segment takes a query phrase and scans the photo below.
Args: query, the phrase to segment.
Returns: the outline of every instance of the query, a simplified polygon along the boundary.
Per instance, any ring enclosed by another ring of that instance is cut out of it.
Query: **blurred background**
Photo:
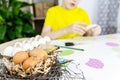
[[[86,10],[87,11],[89,16],[92,23],[94,24],[98,23],[97,24],[101,25],[102,29],[102,34],[110,34],[120,32],[120,7],[119,9],[120,4],[120,0],[81,0],[80,5],[79,3],[79,7],[80,7]],[[61,4],[61,0],[59,0],[59,4]]]
[[[120,19],[119,21],[120,17],[120,7],[119,9],[120,4],[120,0],[81,0],[80,5],[79,3],[79,7],[80,7],[86,10],[87,11],[91,21],[93,24],[97,24],[101,25],[102,29],[102,31],[101,35],[105,34],[109,34],[116,33],[120,32]],[[34,0],[34,2],[44,1],[45,1],[45,0],[38,0]],[[59,0],[58,1],[59,6],[62,2],[62,0]],[[52,1],[50,2],[56,1],[58,0],[56,0],[46,0],[46,1]]]
[[[41,33],[43,26],[47,11],[50,7],[58,5],[61,5],[62,1],[63,0],[0,0],[0,36],[0,43],[4,42],[18,38],[29,37],[33,36],[37,34],[41,34]],[[92,24],[98,24],[102,27],[102,31],[101,35],[117,33],[120,33],[120,0],[81,0],[80,4],[78,6],[82,8],[87,11],[88,14],[90,18]],[[8,1],[10,1],[15,4],[13,4],[9,6],[7,5],[12,4]],[[27,3],[34,3],[33,5],[25,4]],[[27,2],[26,3],[22,3],[17,1]],[[24,6],[24,7],[22,6],[23,4]]]

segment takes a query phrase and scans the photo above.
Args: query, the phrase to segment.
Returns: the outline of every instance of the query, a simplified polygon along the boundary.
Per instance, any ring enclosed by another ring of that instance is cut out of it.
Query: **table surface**
[[[120,68],[120,34],[109,34],[111,35],[106,35],[94,37],[89,37],[79,38],[78,36],[78,38],[62,40],[56,40],[52,41],[52,44],[62,46],[66,45],[65,44],[65,42],[71,42],[75,43],[75,45],[70,47],[83,49],[86,51],[82,51],[72,50],[74,52],[71,54],[64,54],[60,57],[67,59],[73,59],[76,64],[80,64],[80,66],[79,66],[83,72],[86,79],[87,80],[120,80],[120,74],[119,76]],[[61,48],[63,50],[67,50],[69,49]],[[80,79],[76,79],[74,80],[78,80]],[[74,71],[74,68],[73,69]]]
[[[106,35],[93,37],[89,37],[77,38],[62,40],[54,40],[53,39],[52,44],[62,46],[66,45],[65,44],[65,42],[72,42],[76,45],[69,47],[84,49],[84,51],[72,50],[73,49],[59,48],[62,49],[63,51],[67,50],[71,50],[72,52],[73,53],[62,54],[61,57],[67,59],[72,59],[75,64],[80,64],[80,68],[83,72],[86,79],[87,80],[120,80],[120,74],[119,76],[120,68],[120,34],[109,34],[111,35]],[[1,51],[6,45],[19,41],[23,40],[24,39],[19,39],[17,40],[11,41],[7,43],[1,44],[0,47]],[[74,66],[73,68],[72,66],[71,69],[75,70]],[[74,80],[80,80],[76,78],[76,79],[74,78]]]

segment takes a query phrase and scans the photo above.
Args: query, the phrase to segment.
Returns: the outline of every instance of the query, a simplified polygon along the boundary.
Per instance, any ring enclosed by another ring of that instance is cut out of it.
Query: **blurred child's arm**
[[[84,35],[86,32],[84,25],[85,26],[88,24],[82,23],[77,22],[75,23],[70,25],[64,28],[54,31],[51,30],[51,26],[44,26],[42,32],[42,36],[48,36],[52,39],[56,39],[59,38],[59,37],[64,35],[65,34],[78,33],[76,34]]]
[[[52,31],[50,26],[44,26],[41,34],[43,36],[48,36],[52,39],[56,39],[61,36],[65,34],[67,34],[66,28],[61,29],[56,31]]]

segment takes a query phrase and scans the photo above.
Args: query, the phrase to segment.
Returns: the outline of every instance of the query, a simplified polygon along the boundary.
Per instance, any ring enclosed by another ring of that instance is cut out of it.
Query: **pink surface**
[[[90,58],[88,62],[86,63],[85,64],[90,67],[98,69],[100,69],[104,67],[104,65],[101,61],[96,59]]]
[[[114,47],[119,46],[120,46],[120,44],[112,42],[107,42],[106,45]]]

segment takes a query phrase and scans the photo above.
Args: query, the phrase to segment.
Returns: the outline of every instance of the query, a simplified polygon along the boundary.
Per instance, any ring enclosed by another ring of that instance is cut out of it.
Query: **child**
[[[48,36],[52,39],[61,39],[72,38],[78,36],[95,36],[100,34],[101,30],[100,26],[97,26],[88,30],[86,30],[86,28],[89,24],[90,26],[90,21],[88,16],[86,12],[82,9],[77,7],[78,3],[79,5],[80,0],[62,0],[62,5],[60,6],[56,6],[49,9],[47,13],[44,25],[42,32],[42,36]]]

